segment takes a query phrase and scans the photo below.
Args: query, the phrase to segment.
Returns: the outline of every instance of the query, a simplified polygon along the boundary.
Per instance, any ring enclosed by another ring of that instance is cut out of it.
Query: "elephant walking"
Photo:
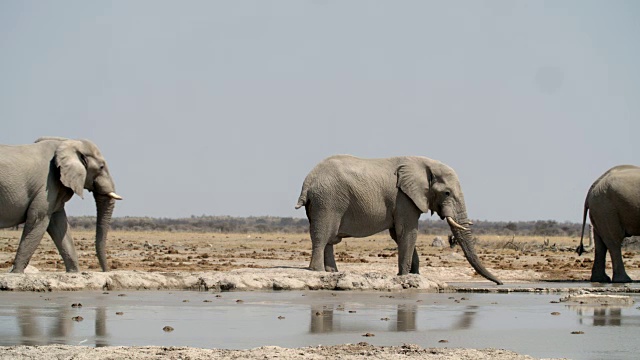
[[[122,199],[115,191],[115,187],[104,159],[96,145],[87,140],[75,140],[53,137],[39,139],[33,144],[15,146],[7,145],[0,145],[0,228],[12,227],[24,223],[24,227],[13,265],[12,273],[23,273],[45,232],[49,233],[63,260],[67,272],[78,272],[78,259],[64,207],[65,203],[75,194],[83,197],[83,188],[93,193],[97,208],[96,251],[102,270],[108,271],[105,246],[110,222],[116,200]]]
[[[323,160],[305,178],[296,208],[304,206],[310,223],[310,234],[312,242],[312,254],[310,269],[317,271],[337,271],[333,247],[344,238],[369,236],[388,229],[392,238],[398,245],[398,274],[419,273],[419,259],[416,247],[418,231],[418,221],[421,214],[429,211],[437,213],[442,219],[446,219],[453,233],[460,244],[468,261],[479,274],[498,284],[503,284],[482,265],[473,249],[464,199],[456,173],[448,166],[438,161],[423,157],[398,157],[379,159],[364,159],[346,155],[336,155]]]
[[[595,249],[595,254],[590,281],[595,282],[614,282],[623,283],[632,281],[625,271],[621,250],[622,241],[626,237],[640,235],[640,167],[629,165],[621,165],[612,168],[606,172],[593,183],[588,191],[584,205],[583,215],[582,234],[580,244],[577,249],[579,256],[584,250],[583,241],[586,218],[588,212],[593,229]],[[609,251],[613,269],[613,280],[605,273],[606,254]]]

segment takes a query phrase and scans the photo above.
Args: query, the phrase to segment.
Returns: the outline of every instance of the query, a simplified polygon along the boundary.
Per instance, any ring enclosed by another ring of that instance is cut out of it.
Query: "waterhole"
[[[367,342],[376,345],[400,345],[410,343],[428,347],[499,348],[537,357],[602,358],[615,359],[634,358],[640,351],[640,311],[638,302],[631,306],[602,306],[557,302],[565,293],[459,293],[291,291],[255,292],[129,291],[83,291],[43,293],[0,292],[0,346],[60,344],[94,346],[185,346],[209,348],[244,349],[268,345],[291,347]],[[638,300],[637,294],[626,294]]]

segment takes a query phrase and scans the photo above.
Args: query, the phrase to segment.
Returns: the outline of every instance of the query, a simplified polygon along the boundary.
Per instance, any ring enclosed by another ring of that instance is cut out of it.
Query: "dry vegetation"
[[[111,231],[107,248],[112,269],[151,271],[226,271],[237,268],[294,267],[305,267],[309,263],[311,244],[308,234],[262,233],[227,233],[139,231]],[[506,236],[482,235],[476,239],[476,250],[485,265],[492,269],[515,270],[532,270],[544,274],[543,278],[551,280],[588,280],[591,268],[593,252],[578,257],[574,250],[579,241],[579,237]],[[346,263],[359,263],[386,264],[393,269],[397,263],[395,244],[386,233],[360,239],[347,238],[335,248],[338,265]],[[449,248],[445,237],[445,247],[431,246],[435,235],[420,234],[418,241],[418,248],[422,267],[469,267],[459,247]],[[29,264],[42,271],[65,271],[61,259],[52,241],[46,235]],[[94,247],[94,231],[73,231],[81,269],[94,271],[99,269]],[[0,268],[7,270],[11,267],[21,232],[16,230],[4,229],[0,231]],[[636,250],[627,247],[624,251],[625,262],[628,269],[640,268],[640,257]]]

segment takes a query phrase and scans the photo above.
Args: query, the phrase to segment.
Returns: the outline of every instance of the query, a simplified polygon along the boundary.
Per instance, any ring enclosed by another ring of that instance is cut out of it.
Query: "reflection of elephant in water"
[[[607,305],[603,306],[599,305],[584,305],[567,305],[568,308],[575,311],[578,316],[579,324],[589,324],[583,320],[591,320],[591,324],[594,326],[623,326],[623,319],[625,319],[625,326],[637,326],[637,319],[633,316],[629,316],[623,313],[623,309],[622,307]],[[628,307],[630,311],[633,308]]]
[[[53,315],[48,309],[35,308],[31,306],[18,306],[16,316],[21,338],[21,344],[30,346],[41,345],[48,345],[62,341],[67,343],[71,340],[73,331],[73,322],[72,318],[75,313],[68,307],[59,307]],[[95,346],[100,347],[109,346],[106,324],[106,308],[102,306],[95,308]],[[39,319],[45,320],[49,320],[52,316],[56,321],[50,326],[43,326]],[[88,316],[84,312],[83,315]]]
[[[11,227],[23,223],[25,224],[14,262],[12,272],[20,273],[24,271],[46,231],[50,235],[63,259],[67,272],[78,272],[78,261],[64,206],[74,193],[82,197],[84,188],[94,193],[97,210],[96,251],[103,271],[108,271],[105,244],[115,200],[122,198],[115,193],[115,187],[104,159],[96,145],[87,140],[72,140],[60,138],[40,138],[33,144],[16,146],[0,145],[0,228]]]
[[[334,319],[335,311],[345,312],[344,307],[339,305],[335,310],[333,305],[315,305],[311,307],[311,312],[310,333],[325,333],[341,331],[369,330],[371,324],[367,323],[363,323],[353,320],[349,321],[349,317],[344,317],[342,321]],[[414,304],[398,304],[396,307],[396,321],[392,323],[390,331],[413,331],[417,330],[417,306]]]
[[[621,165],[608,170],[592,184],[587,194],[584,206],[581,242],[577,250],[580,255],[584,250],[583,241],[586,218],[588,212],[593,229],[595,248],[595,255],[590,281],[595,282],[611,282],[612,280],[605,272],[606,254],[609,250],[613,269],[613,282],[632,282],[631,278],[627,274],[625,270],[621,252],[621,245],[625,237],[640,235],[640,167],[629,165]]]
[[[342,331],[345,332],[359,330],[366,331],[371,329],[371,324],[368,322],[358,322],[349,316],[345,315],[342,319],[334,319],[335,310],[340,310],[343,314],[345,311],[344,306],[339,305],[334,309],[334,305],[312,305],[311,312],[310,333],[325,333]],[[406,332],[418,330],[418,323],[417,318],[418,310],[418,306],[414,304],[396,304],[396,314],[395,321],[390,322],[388,331]],[[478,306],[471,305],[466,307],[454,324],[447,328],[451,330],[464,330],[471,329],[479,308]],[[394,320],[385,318],[383,320]]]
[[[441,162],[423,157],[398,157],[382,159],[363,159],[345,155],[336,155],[328,158],[319,163],[306,177],[296,208],[305,206],[310,225],[312,248],[311,269],[317,271],[337,271],[333,246],[346,237],[366,237],[388,229],[391,236],[398,246],[398,259],[399,275],[419,272],[419,258],[415,247],[418,231],[418,221],[421,213],[435,212],[448,222],[468,261],[479,274],[492,281],[501,284],[480,262],[471,243],[471,233],[467,227],[470,223],[467,217],[465,203],[457,175],[451,168]]]

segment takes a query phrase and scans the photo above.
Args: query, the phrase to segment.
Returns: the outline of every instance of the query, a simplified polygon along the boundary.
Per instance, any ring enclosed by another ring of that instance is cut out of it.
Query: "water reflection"
[[[20,334],[20,344],[27,345],[67,344],[73,334],[74,326],[73,316],[77,313],[65,307],[55,308],[53,313],[49,313],[50,309],[43,310],[42,308],[30,306],[18,306],[16,309],[17,313],[16,317]],[[94,325],[95,341],[95,347],[109,346],[106,319],[106,307],[97,307],[95,310],[95,321]],[[89,316],[85,313],[85,317]]]
[[[109,346],[107,329],[106,322],[106,307],[97,307],[95,310],[95,315],[96,313],[94,328],[95,326],[95,336],[96,334],[95,345],[97,347],[102,347]]]
[[[454,330],[464,330],[473,328],[474,321],[478,312],[479,307],[474,305],[466,306],[466,310],[462,314],[458,320],[451,328]]]
[[[324,333],[351,330],[366,330],[371,328],[366,320],[360,321],[356,318],[351,317],[348,322],[343,323],[339,319],[347,319],[336,313],[343,313],[347,312],[343,305],[312,305],[311,310],[310,333]],[[389,331],[416,331],[417,305],[398,304],[396,308],[396,315],[395,320],[390,327]],[[387,319],[392,322],[395,319]]]
[[[588,325],[589,319],[592,326],[621,326],[624,318],[632,323],[637,321],[638,319],[634,317],[623,317],[623,308],[618,306],[599,306],[577,305],[569,305],[567,307],[577,312],[579,324],[584,324]]]
[[[311,316],[309,333],[325,333],[356,330],[361,331],[366,331],[371,329],[371,316],[367,320],[344,316],[345,310],[344,305],[312,305],[310,311]],[[395,318],[383,318],[379,320],[390,321],[387,331],[401,332],[418,331],[417,320],[418,306],[414,304],[398,304],[396,307],[396,313]],[[470,329],[474,326],[474,321],[479,310],[479,306],[472,305],[466,306],[454,323],[450,327],[451,330],[463,330]]]
[[[311,312],[310,333],[322,333],[335,331],[334,330],[333,322],[334,318],[334,313],[333,306],[329,305],[315,305],[311,307]]]
[[[403,304],[397,306],[395,328],[389,329],[392,331],[401,331],[399,332],[408,331],[416,331],[417,329],[416,323],[417,313],[417,306],[410,304]]]

